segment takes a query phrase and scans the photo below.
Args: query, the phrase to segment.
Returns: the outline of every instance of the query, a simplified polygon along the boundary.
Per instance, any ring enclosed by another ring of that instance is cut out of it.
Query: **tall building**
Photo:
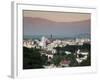
[[[52,39],[52,33],[50,38]]]
[[[50,38],[51,43],[53,41],[53,37],[51,33]]]

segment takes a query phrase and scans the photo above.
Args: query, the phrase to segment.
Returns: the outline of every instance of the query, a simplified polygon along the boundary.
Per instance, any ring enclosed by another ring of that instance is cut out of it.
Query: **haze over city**
[[[90,14],[86,13],[73,13],[57,12],[53,12],[37,11],[23,11],[24,16],[23,17],[23,23],[24,27],[23,30],[24,28],[23,32],[24,30],[24,35],[51,35],[49,34],[55,35],[59,35],[68,37],[72,37],[82,34],[90,34]]]

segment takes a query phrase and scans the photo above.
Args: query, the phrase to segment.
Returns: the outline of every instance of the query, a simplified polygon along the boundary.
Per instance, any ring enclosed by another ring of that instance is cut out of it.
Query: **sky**
[[[55,12],[47,11],[49,12],[45,11],[32,11],[24,10],[23,13],[23,29],[24,35],[51,35],[49,34],[58,35],[64,35],[70,37],[75,36],[81,34],[90,34],[91,19],[91,15],[88,13],[77,13],[73,12],[75,13],[69,12]]]

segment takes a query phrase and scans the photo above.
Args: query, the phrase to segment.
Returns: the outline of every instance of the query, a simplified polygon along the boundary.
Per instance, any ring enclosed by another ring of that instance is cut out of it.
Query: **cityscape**
[[[78,39],[80,38],[72,39],[67,39],[61,40],[57,39],[53,40],[52,38],[52,34],[50,39],[49,39],[44,36],[40,38],[42,39],[40,40],[36,40],[38,39],[32,40],[24,40],[23,42],[23,46],[29,49],[34,49],[34,51],[38,51],[39,54],[40,52],[40,56],[44,58],[42,59],[46,61],[43,61],[44,63],[45,64],[41,67],[46,68],[51,68],[60,67],[79,66],[90,66],[90,60],[88,63],[87,60],[90,59],[90,39],[88,38],[84,38]],[[42,62],[42,60],[40,61]]]
[[[24,19],[23,24],[24,22],[23,31],[24,31],[23,38],[23,69],[38,69],[45,68],[43,69],[58,68],[74,67],[78,67],[91,66],[91,37],[90,30],[90,14],[71,13],[64,13],[62,14],[58,12],[58,13],[51,12],[42,12],[36,11],[38,12],[30,11],[24,11]],[[64,17],[64,21],[60,19]],[[48,17],[45,16],[45,14],[48,14]],[[57,15],[55,14],[58,14],[62,17],[60,17]],[[79,19],[75,18],[77,17],[81,17]],[[50,17],[55,17],[54,19]],[[55,20],[56,16],[58,18]],[[71,18],[71,19],[68,18],[72,17]],[[66,19],[67,17],[68,19],[68,20]],[[68,16],[71,15],[70,17]],[[52,13],[52,15],[50,14]],[[72,16],[73,14],[73,18]],[[41,17],[42,15],[42,19]],[[38,17],[40,18],[37,18]],[[58,20],[59,19],[61,20]]]

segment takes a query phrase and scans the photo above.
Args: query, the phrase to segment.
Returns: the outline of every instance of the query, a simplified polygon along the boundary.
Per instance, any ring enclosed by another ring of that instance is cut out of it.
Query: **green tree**
[[[59,66],[60,63],[63,57],[59,55],[55,55],[52,60],[52,62],[54,65]]]
[[[39,51],[39,49],[35,49],[31,48],[31,49],[24,47],[23,48],[23,69],[30,69],[39,68],[43,68],[43,63],[42,60],[43,62],[41,55]]]

